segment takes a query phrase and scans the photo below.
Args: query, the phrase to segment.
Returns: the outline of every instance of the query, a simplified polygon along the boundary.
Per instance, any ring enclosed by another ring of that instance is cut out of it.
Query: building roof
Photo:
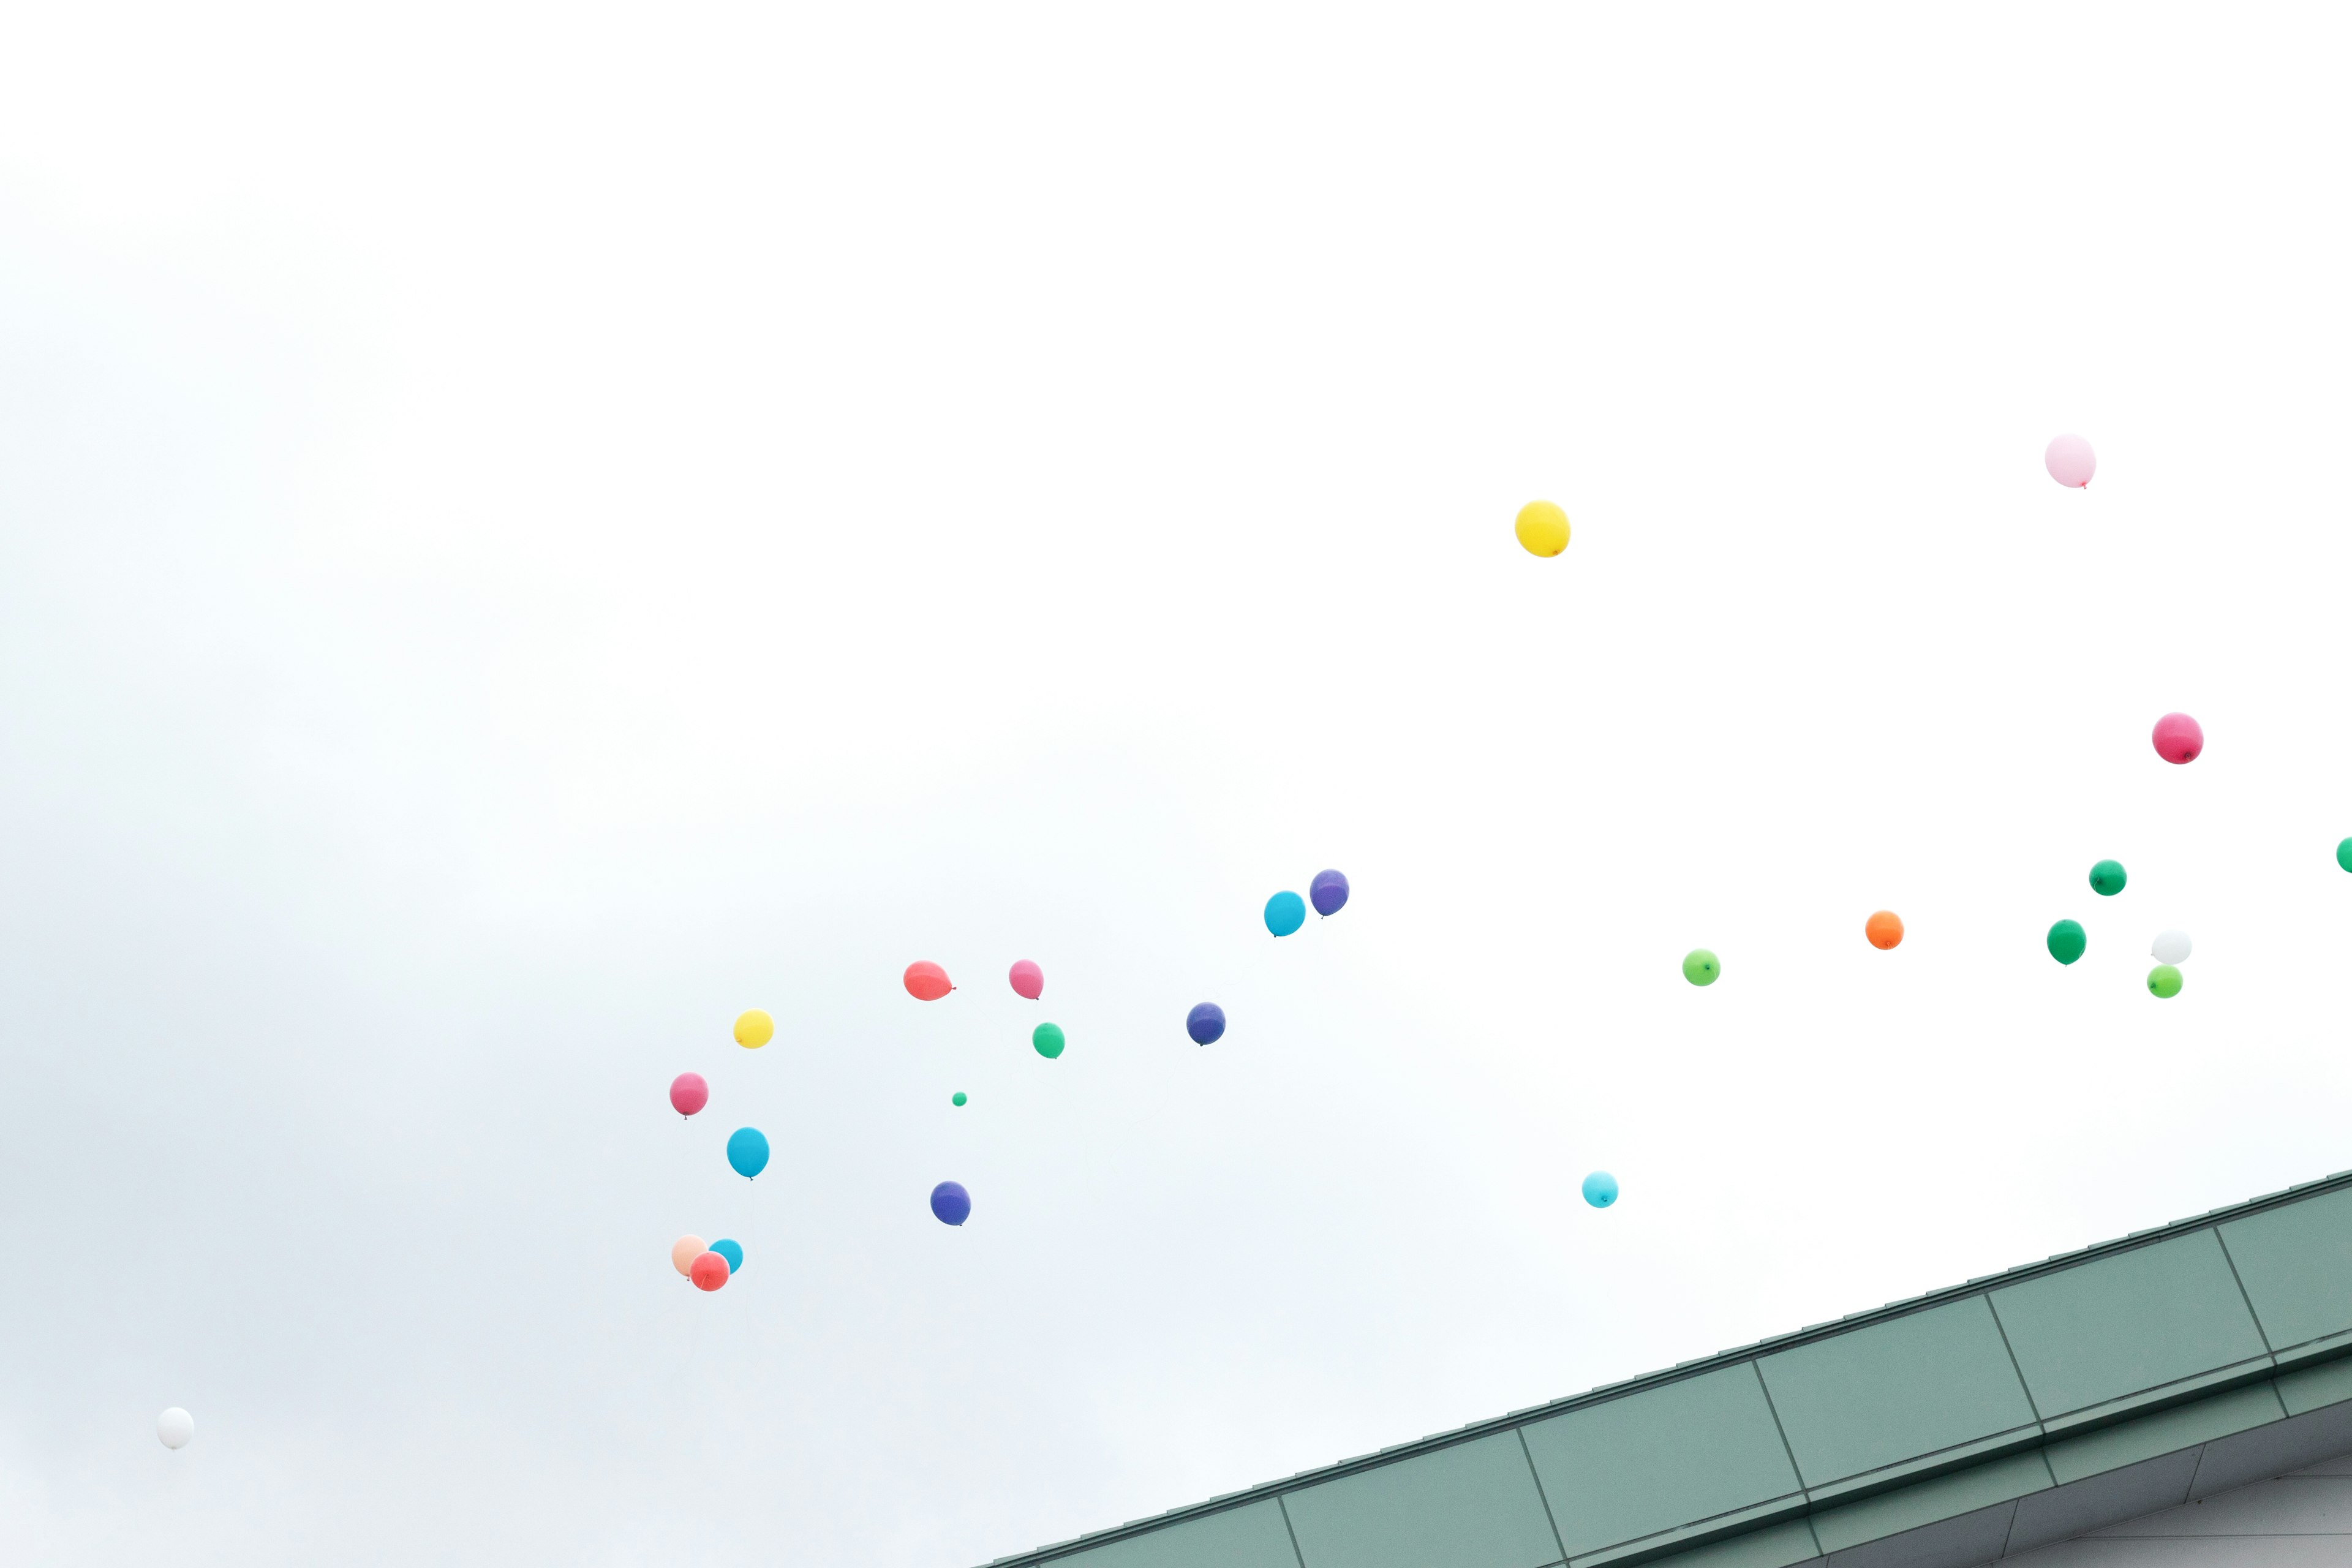
[[[1831,1559],[1838,1568],[1979,1563],[2352,1449],[2352,1171],[2232,1206],[1037,1550],[999,1559],[991,1568],[1612,1568],[1673,1559],[1672,1568],[1783,1568]]]

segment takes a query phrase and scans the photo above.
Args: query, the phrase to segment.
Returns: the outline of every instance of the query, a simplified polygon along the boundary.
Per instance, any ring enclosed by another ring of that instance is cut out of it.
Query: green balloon
[[[2339,866],[2348,872],[2352,872],[2352,837],[2340,841],[2336,848],[2336,857]]]
[[[2159,964],[2151,970],[2147,977],[2147,986],[2151,993],[2160,998],[2168,998],[2177,994],[2182,987],[2182,973],[2177,967],[2169,964]]]
[[[951,1098],[951,1103],[958,1108],[967,1104],[967,1095],[961,1091],[956,1091]]]
[[[1033,1046],[1041,1056],[1050,1059],[1057,1058],[1065,1049],[1066,1038],[1063,1030],[1054,1023],[1041,1023],[1033,1033]]]
[[[2086,935],[2082,924],[2070,919],[2062,919],[2050,928],[2046,940],[2048,950],[2053,957],[2062,964],[2071,965],[2082,956],[2086,948]]]
[[[2094,865],[2089,877],[2090,884],[2094,890],[2102,896],[2112,896],[2123,890],[2126,881],[2126,872],[2120,863],[2112,859],[2104,859]]]
[[[1705,986],[1710,984],[1719,976],[1720,967],[1717,955],[1709,950],[1696,949],[1688,953],[1683,962],[1682,970],[1686,980],[1695,986]]]

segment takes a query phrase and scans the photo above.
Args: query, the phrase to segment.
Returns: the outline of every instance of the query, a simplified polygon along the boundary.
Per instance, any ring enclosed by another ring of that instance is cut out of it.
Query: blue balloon
[[[1186,1021],[1187,1032],[1197,1045],[1204,1046],[1219,1039],[1226,1029],[1226,1019],[1222,1008],[1213,1003],[1202,1003],[1191,1009]]]
[[[1318,914],[1327,917],[1339,911],[1347,903],[1349,893],[1349,885],[1346,877],[1336,869],[1326,869],[1316,876],[1310,884],[1309,896]]]
[[[966,1189],[955,1181],[939,1183],[930,1194],[930,1207],[935,1216],[943,1223],[961,1227],[971,1211],[971,1202]]]
[[[1585,1176],[1581,1187],[1582,1196],[1589,1205],[1597,1208],[1604,1208],[1613,1205],[1619,1194],[1619,1184],[1612,1175],[1605,1172],[1594,1172]]]
[[[710,1243],[708,1249],[722,1256],[729,1264],[730,1279],[740,1272],[743,1265],[743,1252],[740,1244],[730,1239],[722,1238]]]
[[[1265,921],[1269,931],[1277,938],[1292,934],[1303,925],[1306,909],[1305,902],[1297,893],[1286,890],[1276,894],[1268,900],[1265,910]]]
[[[747,1178],[755,1178],[766,1166],[770,1158],[769,1140],[755,1128],[744,1127],[737,1130],[729,1140],[726,1152],[729,1163],[739,1173]]]

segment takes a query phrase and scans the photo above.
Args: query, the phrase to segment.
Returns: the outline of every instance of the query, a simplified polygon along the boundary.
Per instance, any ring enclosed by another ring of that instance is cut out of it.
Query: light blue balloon
[[[729,1264],[730,1279],[740,1272],[743,1265],[743,1252],[740,1244],[730,1239],[722,1238],[709,1243],[709,1250],[718,1253],[726,1258]]]
[[[1613,1205],[1619,1194],[1619,1184],[1612,1175],[1605,1172],[1594,1172],[1585,1177],[1581,1185],[1582,1197],[1590,1205],[1597,1208],[1604,1208]]]
[[[747,1178],[755,1178],[766,1166],[770,1158],[770,1145],[763,1133],[755,1128],[744,1127],[737,1130],[729,1140],[726,1152],[729,1163],[739,1173]]]
[[[1265,921],[1269,931],[1277,938],[1294,933],[1303,926],[1307,904],[1298,893],[1286,890],[1274,895],[1265,904]]]

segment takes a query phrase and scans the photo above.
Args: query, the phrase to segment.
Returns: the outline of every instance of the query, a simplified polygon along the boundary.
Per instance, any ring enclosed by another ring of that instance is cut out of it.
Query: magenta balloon
[[[2078,435],[2067,434],[2053,438],[2045,451],[2045,466],[2054,481],[2069,488],[2085,488],[2095,472],[2095,458],[2088,442]]]
[[[1042,968],[1033,961],[1021,960],[1012,965],[1009,976],[1012,988],[1021,996],[1033,1000],[1039,998],[1042,993],[1043,982]]]
[[[2201,752],[2204,739],[2200,727],[2193,718],[2185,713],[2167,713],[2155,724],[2152,740],[2155,749],[2165,761],[2177,764],[2184,764],[2195,760]]]
[[[702,1075],[688,1071],[674,1079],[669,1089],[670,1103],[683,1117],[690,1117],[705,1107],[709,1099],[709,1087]]]

